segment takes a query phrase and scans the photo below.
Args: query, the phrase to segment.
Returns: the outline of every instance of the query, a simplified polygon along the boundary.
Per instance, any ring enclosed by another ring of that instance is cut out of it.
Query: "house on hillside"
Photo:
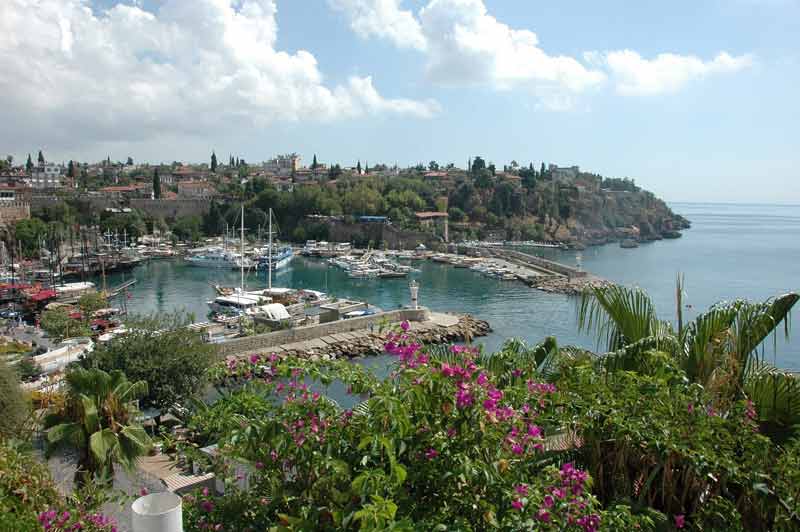
[[[449,216],[447,212],[429,211],[424,212],[418,212],[414,214],[421,227],[428,229],[433,229],[435,234],[442,236],[445,242],[449,242]]]

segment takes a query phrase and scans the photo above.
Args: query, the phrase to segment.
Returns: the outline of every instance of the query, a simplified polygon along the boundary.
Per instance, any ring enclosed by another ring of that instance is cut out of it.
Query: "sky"
[[[308,164],[315,153],[321,162],[355,165],[356,161],[405,165],[434,160],[463,167],[471,156],[481,155],[499,167],[512,161],[572,165],[611,177],[629,177],[669,201],[692,201],[800,204],[800,97],[800,0],[674,0],[670,2],[611,0],[127,0],[0,0],[0,151],[21,160],[41,149],[49,161],[126,160],[207,162],[213,149],[222,160],[232,154],[254,163],[281,153],[298,152]]]

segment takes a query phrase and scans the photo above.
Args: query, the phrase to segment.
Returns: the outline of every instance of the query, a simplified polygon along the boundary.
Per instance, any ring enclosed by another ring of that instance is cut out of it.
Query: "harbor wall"
[[[580,270],[576,268],[536,256],[512,250],[507,250],[492,250],[492,252],[502,257],[523,262],[531,265],[537,268],[542,269],[570,277],[585,277],[588,275],[586,271]]]
[[[404,309],[385,312],[373,315],[336,321],[318,325],[311,325],[226,341],[218,345],[218,354],[222,356],[237,355],[293,343],[307,341],[331,335],[363,330],[374,328],[387,324],[398,323],[404,321],[414,322],[429,321],[431,312],[425,308],[415,309]]]

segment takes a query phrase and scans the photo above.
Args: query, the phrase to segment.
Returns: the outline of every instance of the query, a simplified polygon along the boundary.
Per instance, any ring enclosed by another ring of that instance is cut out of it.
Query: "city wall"
[[[161,199],[136,198],[122,199],[99,195],[88,195],[82,194],[68,198],[78,203],[78,208],[97,212],[110,208],[121,208],[128,207],[139,210],[154,218],[171,219],[188,216],[202,216],[210,210],[210,203],[209,199],[195,198]],[[65,199],[54,194],[34,194],[31,199],[31,211],[35,214],[41,212],[45,209],[62,203]]]
[[[336,321],[323,324],[300,327],[243,338],[234,339],[220,344],[218,353],[222,356],[237,355],[293,343],[306,341],[331,335],[363,330],[374,328],[387,323],[398,323],[403,321],[416,322],[426,321],[430,319],[430,310],[422,308],[417,310],[411,309],[394,310],[373,315]]]
[[[389,224],[377,223],[347,223],[339,221],[331,221],[329,227],[329,240],[333,242],[354,242],[366,246],[366,242],[372,242],[374,247],[387,247],[391,249],[412,249],[423,243],[429,248],[437,248],[443,245],[441,239],[435,235],[426,232],[403,230]]]

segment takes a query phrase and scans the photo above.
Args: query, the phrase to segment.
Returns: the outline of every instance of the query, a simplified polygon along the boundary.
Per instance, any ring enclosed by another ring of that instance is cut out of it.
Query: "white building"
[[[300,165],[301,157],[296,153],[280,155],[264,163],[264,170],[272,174],[280,176],[288,176],[300,169]]]
[[[63,175],[65,170],[63,166],[53,163],[47,163],[45,164],[40,164],[33,168],[31,176],[28,180],[30,188],[60,188],[63,183]]]

